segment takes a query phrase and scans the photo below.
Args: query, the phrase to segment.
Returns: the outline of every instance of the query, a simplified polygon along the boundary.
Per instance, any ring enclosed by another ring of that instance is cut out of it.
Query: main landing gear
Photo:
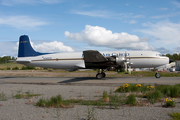
[[[105,78],[106,74],[104,72],[106,71],[102,69],[99,69],[97,74],[96,77],[98,79],[100,79]]]
[[[97,74],[96,77],[97,79],[101,79],[106,77],[106,74],[103,72],[107,71],[103,69],[99,69]],[[157,72],[155,75],[156,78],[160,78],[161,76],[161,74]]]

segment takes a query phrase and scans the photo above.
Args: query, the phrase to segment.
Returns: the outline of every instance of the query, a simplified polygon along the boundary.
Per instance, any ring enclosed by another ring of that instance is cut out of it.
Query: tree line
[[[162,55],[165,56],[166,56],[170,58],[174,61],[176,61],[180,60],[180,54],[176,54],[176,53],[172,55],[170,54]]]
[[[15,57],[7,56],[3,56],[5,57],[0,57],[0,64],[7,63],[10,61],[8,60],[16,60],[16,58]]]

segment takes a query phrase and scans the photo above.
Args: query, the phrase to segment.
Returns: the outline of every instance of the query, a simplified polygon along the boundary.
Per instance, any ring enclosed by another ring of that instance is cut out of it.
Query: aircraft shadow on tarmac
[[[76,77],[68,80],[65,80],[57,83],[69,83],[82,81],[91,80],[98,80],[96,78],[92,77]]]
[[[114,77],[110,78],[107,77],[102,79],[98,79],[94,77],[77,77],[67,80],[65,80],[57,83],[70,83],[82,81],[91,80],[95,81],[100,80],[104,81],[105,80],[114,79]]]
[[[28,78],[24,76],[7,76],[5,77],[0,77],[0,79],[4,79],[15,78]]]
[[[16,77],[0,77],[0,79],[5,79],[14,78]]]

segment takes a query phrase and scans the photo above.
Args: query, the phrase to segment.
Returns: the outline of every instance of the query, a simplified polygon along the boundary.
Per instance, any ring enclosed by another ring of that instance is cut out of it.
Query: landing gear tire
[[[104,79],[106,76],[106,74],[105,73],[101,73]]]
[[[105,78],[106,76],[106,74],[104,72],[107,70],[105,69],[98,69],[98,73],[96,74],[96,78],[99,79]]]
[[[97,80],[98,79],[102,79],[103,78],[103,74],[99,73],[96,75]]]
[[[160,73],[156,73],[155,76],[156,78],[160,78],[161,77]]]

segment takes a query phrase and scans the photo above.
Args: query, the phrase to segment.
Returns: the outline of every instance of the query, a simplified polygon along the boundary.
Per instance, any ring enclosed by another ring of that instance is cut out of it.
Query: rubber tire
[[[101,73],[104,79],[106,76],[106,74],[105,73]]]
[[[156,73],[155,76],[156,78],[160,78],[161,76],[161,74],[160,73]]]
[[[103,78],[103,74],[99,73],[96,75],[97,80],[98,79],[102,79]]]

